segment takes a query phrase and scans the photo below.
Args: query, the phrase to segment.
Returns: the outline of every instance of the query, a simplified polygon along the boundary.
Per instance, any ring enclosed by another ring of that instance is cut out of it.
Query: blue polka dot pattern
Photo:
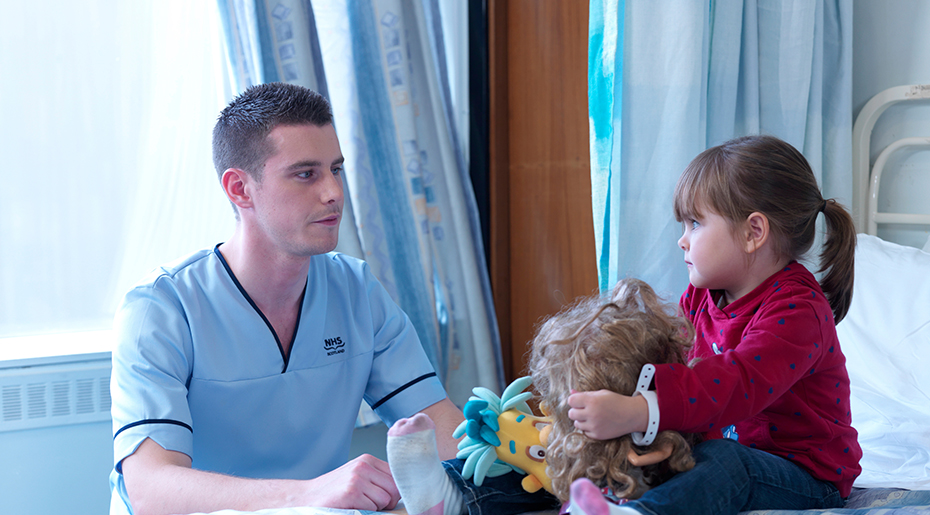
[[[690,313],[697,335],[694,357],[706,359],[707,366],[699,373],[699,364],[694,369],[704,388],[698,398],[683,382],[678,392],[671,394],[679,405],[688,406],[686,420],[703,423],[702,429],[708,430],[709,420],[722,420],[732,414],[776,402],[779,410],[764,409],[759,417],[743,421],[747,437],[744,445],[757,448],[786,443],[781,449],[795,449],[798,453],[778,455],[797,461],[814,462],[821,478],[833,477],[837,468],[842,474],[835,479],[837,484],[850,485],[857,469],[854,459],[860,454],[854,437],[842,436],[828,444],[832,436],[851,434],[848,396],[849,386],[843,377],[833,373],[844,351],[831,332],[833,320],[827,300],[815,282],[816,278],[803,265],[792,263],[765,282],[772,288],[763,287],[721,310],[715,307],[717,294],[705,289],[689,287],[689,296],[681,300],[682,313]],[[707,360],[711,352],[720,353],[724,347],[731,357],[725,361]],[[797,432],[805,429],[817,432],[807,437]],[[823,402],[831,398],[837,403]],[[725,362],[737,367],[725,367]]]

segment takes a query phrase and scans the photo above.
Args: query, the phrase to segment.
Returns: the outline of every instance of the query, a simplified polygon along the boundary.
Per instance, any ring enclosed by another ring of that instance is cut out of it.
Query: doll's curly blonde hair
[[[540,396],[540,405],[554,421],[547,443],[547,470],[556,496],[564,502],[568,500],[570,484],[576,479],[586,477],[599,486],[609,487],[617,497],[637,498],[645,489],[695,465],[690,451],[699,436],[671,431],[662,431],[649,447],[635,447],[629,435],[610,440],[593,440],[576,430],[568,416],[568,397],[572,390],[585,391],[609,390],[625,395],[633,395],[642,367],[647,364],[675,363],[684,365],[694,334],[694,329],[688,320],[680,316],[677,306],[663,302],[649,285],[637,279],[624,279],[617,284],[609,298],[593,296],[583,298],[542,322],[532,343],[529,366],[534,385]],[[653,451],[669,443],[673,444],[673,453],[667,461],[641,468],[631,466],[627,457],[631,448],[640,453]]]

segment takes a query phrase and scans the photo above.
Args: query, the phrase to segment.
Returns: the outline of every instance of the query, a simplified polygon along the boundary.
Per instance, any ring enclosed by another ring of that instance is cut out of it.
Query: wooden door
[[[588,0],[488,0],[490,88],[490,203],[491,281],[501,333],[507,382],[526,373],[526,355],[538,322],[578,297],[596,292],[597,278],[591,200],[587,97],[587,50]]]

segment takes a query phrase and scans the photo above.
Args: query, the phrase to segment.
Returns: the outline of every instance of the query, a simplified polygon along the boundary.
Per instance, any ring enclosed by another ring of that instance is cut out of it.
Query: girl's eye
[[[697,228],[700,225],[699,222],[693,219],[691,219],[690,222],[692,230]]]

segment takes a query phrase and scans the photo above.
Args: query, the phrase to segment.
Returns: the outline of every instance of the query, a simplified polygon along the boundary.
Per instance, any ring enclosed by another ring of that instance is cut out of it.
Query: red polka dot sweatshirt
[[[681,308],[695,326],[696,338],[691,357],[700,359],[692,368],[659,364],[654,377],[659,409],[659,429],[706,433],[707,438],[720,438],[723,428],[734,424],[739,443],[786,458],[805,468],[816,478],[834,483],[845,498],[861,470],[858,463],[862,453],[857,441],[857,432],[851,425],[849,380],[836,332],[831,308],[814,276],[801,264],[794,262],[772,276],[750,293],[721,309],[716,305],[723,292],[689,287],[680,300]]]

